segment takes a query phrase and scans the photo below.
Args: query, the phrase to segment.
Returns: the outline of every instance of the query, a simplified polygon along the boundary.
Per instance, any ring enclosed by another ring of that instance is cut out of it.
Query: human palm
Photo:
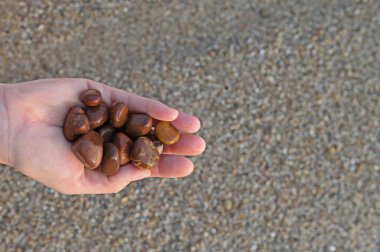
[[[85,79],[46,79],[7,86],[6,97],[6,106],[9,118],[9,147],[8,162],[22,173],[60,192],[69,194],[88,193],[111,193],[120,191],[132,181],[148,177],[160,177],[169,178],[187,176],[193,169],[192,161],[180,155],[197,155],[204,151],[205,145],[203,138],[190,134],[196,132],[200,126],[199,120],[192,116],[168,107],[160,102],[132,94],[100,83]],[[64,119],[70,107],[81,104],[79,100],[79,93],[90,88],[98,89],[102,93],[103,99],[107,104],[117,101],[123,101],[128,105],[130,112],[139,112],[146,113],[159,120],[169,121],[182,132],[181,140],[177,144],[170,146],[165,146],[158,165],[152,170],[141,170],[129,164],[121,167],[117,174],[107,177],[99,171],[84,169],[83,165],[75,156],[71,150],[71,144],[64,138],[62,130]]]

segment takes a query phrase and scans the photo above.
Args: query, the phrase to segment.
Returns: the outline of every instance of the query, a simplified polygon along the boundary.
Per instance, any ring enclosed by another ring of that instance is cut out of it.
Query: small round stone
[[[130,162],[130,156],[132,149],[133,145],[133,141],[125,134],[121,132],[117,133],[114,139],[114,143],[118,149],[119,157],[120,161],[120,165],[124,165]]]
[[[106,124],[97,129],[98,133],[103,137],[104,143],[112,143],[116,132],[116,130],[113,126],[109,124]]]
[[[150,133],[152,127],[153,121],[152,117],[146,114],[130,114],[129,118],[125,127],[125,131],[128,136],[134,138],[135,138],[146,135]]]
[[[85,110],[87,116],[90,122],[90,125],[91,129],[94,129],[99,127],[103,125],[108,120],[109,116],[109,108],[106,103],[101,103],[100,105],[92,107],[87,107]]]
[[[159,153],[156,147],[151,140],[145,137],[140,137],[135,141],[131,154],[131,161],[134,166],[138,168],[145,169],[151,169],[157,165],[159,161]]]
[[[94,89],[90,89],[83,91],[80,95],[80,100],[86,105],[90,107],[96,106],[102,103],[102,96],[100,92],[98,90]]]
[[[93,131],[89,131],[88,133],[80,137],[76,140],[72,146],[72,150],[76,156],[83,164],[85,168],[92,169],[96,169],[101,162],[103,153],[103,138],[97,132]]]
[[[128,117],[128,108],[126,104],[122,102],[117,102],[113,104],[111,108],[111,113],[110,120],[114,127],[116,128],[120,128],[124,126],[127,121]]]
[[[108,143],[104,145],[104,152],[101,164],[101,169],[104,174],[108,176],[110,176],[116,174],[119,169],[120,165],[118,152],[118,148],[114,144],[110,143]]]
[[[66,116],[64,125],[63,129],[64,135],[67,140],[71,142],[75,141],[78,137],[78,135],[81,135],[86,133],[89,132],[90,128],[90,124],[88,119],[83,109],[79,107],[76,106],[71,108]]]
[[[155,135],[163,144],[170,145],[174,144],[178,142],[180,138],[180,132],[168,122],[164,121],[159,121],[161,122],[158,122],[155,128]]]

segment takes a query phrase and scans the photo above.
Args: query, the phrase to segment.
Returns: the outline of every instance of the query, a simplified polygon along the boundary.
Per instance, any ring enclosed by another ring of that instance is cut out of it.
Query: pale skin
[[[86,79],[46,79],[14,84],[0,84],[0,162],[15,168],[21,173],[51,188],[64,194],[103,194],[119,192],[131,182],[150,177],[171,178],[183,177],[189,175],[194,169],[192,161],[183,156],[193,156],[202,153],[205,148],[205,142],[201,137],[191,134],[199,131],[200,123],[196,117],[176,110],[165,105],[161,102],[143,97],[100,83]],[[62,131],[64,120],[69,108],[76,105],[83,106],[79,99],[79,93],[93,87],[102,93],[103,99],[107,104],[117,101],[125,102],[129,108],[130,112],[146,113],[158,120],[169,121],[182,132],[180,141],[174,145],[165,147],[158,166],[150,170],[139,169],[130,164],[121,167],[117,174],[107,177],[99,171],[86,169],[71,151],[71,144],[64,137]]]

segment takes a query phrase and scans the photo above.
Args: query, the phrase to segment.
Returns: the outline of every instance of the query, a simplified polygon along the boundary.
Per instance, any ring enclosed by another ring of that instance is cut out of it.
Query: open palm
[[[121,191],[129,182],[148,177],[160,177],[169,178],[187,176],[193,169],[192,161],[180,155],[190,156],[200,154],[205,149],[205,143],[203,139],[191,134],[197,131],[200,126],[199,120],[195,117],[168,107],[160,102],[132,94],[122,90],[110,87],[104,84],[85,79],[48,79],[16,84],[7,86],[5,99],[9,120],[9,145],[8,163],[24,174],[54,189],[66,194],[89,193],[111,193]],[[69,108],[76,105],[82,106],[79,100],[79,93],[90,88],[94,88],[102,92],[103,100],[108,104],[117,101],[125,102],[131,112],[139,112],[146,113],[159,120],[172,121],[172,124],[182,132],[181,140],[177,144],[165,147],[159,163],[152,171],[138,169],[131,165],[122,166],[117,174],[109,177],[96,170],[84,169],[83,165],[75,156],[71,150],[71,144],[65,140],[62,131],[64,120]]]

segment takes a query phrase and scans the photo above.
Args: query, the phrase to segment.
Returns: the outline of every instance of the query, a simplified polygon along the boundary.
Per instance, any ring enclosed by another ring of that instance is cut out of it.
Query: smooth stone
[[[124,165],[130,162],[130,156],[132,149],[133,145],[133,141],[125,134],[121,132],[117,133],[114,139],[114,143],[118,149],[119,157],[120,161],[120,165]]]
[[[112,124],[115,128],[120,128],[124,126],[127,121],[128,117],[128,112],[129,112],[128,108],[126,104],[122,102],[117,102],[112,105],[111,110],[110,116],[110,120]]]
[[[76,140],[72,146],[72,150],[76,156],[83,164],[85,168],[92,169],[96,169],[102,161],[103,151],[103,139],[100,134],[95,131],[89,131],[87,134],[83,135]]]
[[[112,143],[116,132],[116,130],[113,126],[109,124],[105,124],[97,129],[97,131],[103,138],[103,142],[106,143]]]
[[[75,141],[78,137],[78,135],[81,135],[86,133],[90,131],[90,124],[85,112],[82,108],[76,106],[71,108],[66,116],[64,125],[63,130],[64,135],[67,140],[71,142]]]
[[[151,169],[157,165],[159,161],[159,153],[156,147],[151,140],[145,137],[139,137],[134,143],[133,148],[131,154],[131,161],[134,166],[138,168],[145,169]]]
[[[135,138],[146,135],[150,133],[152,127],[153,121],[152,117],[146,114],[130,114],[129,118],[125,127],[125,131],[128,136],[134,138]]]
[[[155,135],[163,144],[170,145],[174,144],[178,142],[180,138],[180,132],[168,122],[164,121],[159,121],[155,127]]]
[[[106,143],[104,146],[104,151],[102,160],[101,165],[101,169],[104,174],[108,176],[110,176],[116,174],[119,169],[120,165],[118,150],[118,148],[112,143]]]
[[[103,103],[100,104],[100,105],[93,107],[87,107],[85,110],[87,116],[90,122],[90,125],[91,129],[94,129],[99,127],[106,123],[109,117],[109,108],[107,104]]]
[[[94,89],[90,89],[83,91],[80,95],[80,100],[87,106],[91,107],[96,106],[102,103],[102,96],[100,92],[98,90]]]

